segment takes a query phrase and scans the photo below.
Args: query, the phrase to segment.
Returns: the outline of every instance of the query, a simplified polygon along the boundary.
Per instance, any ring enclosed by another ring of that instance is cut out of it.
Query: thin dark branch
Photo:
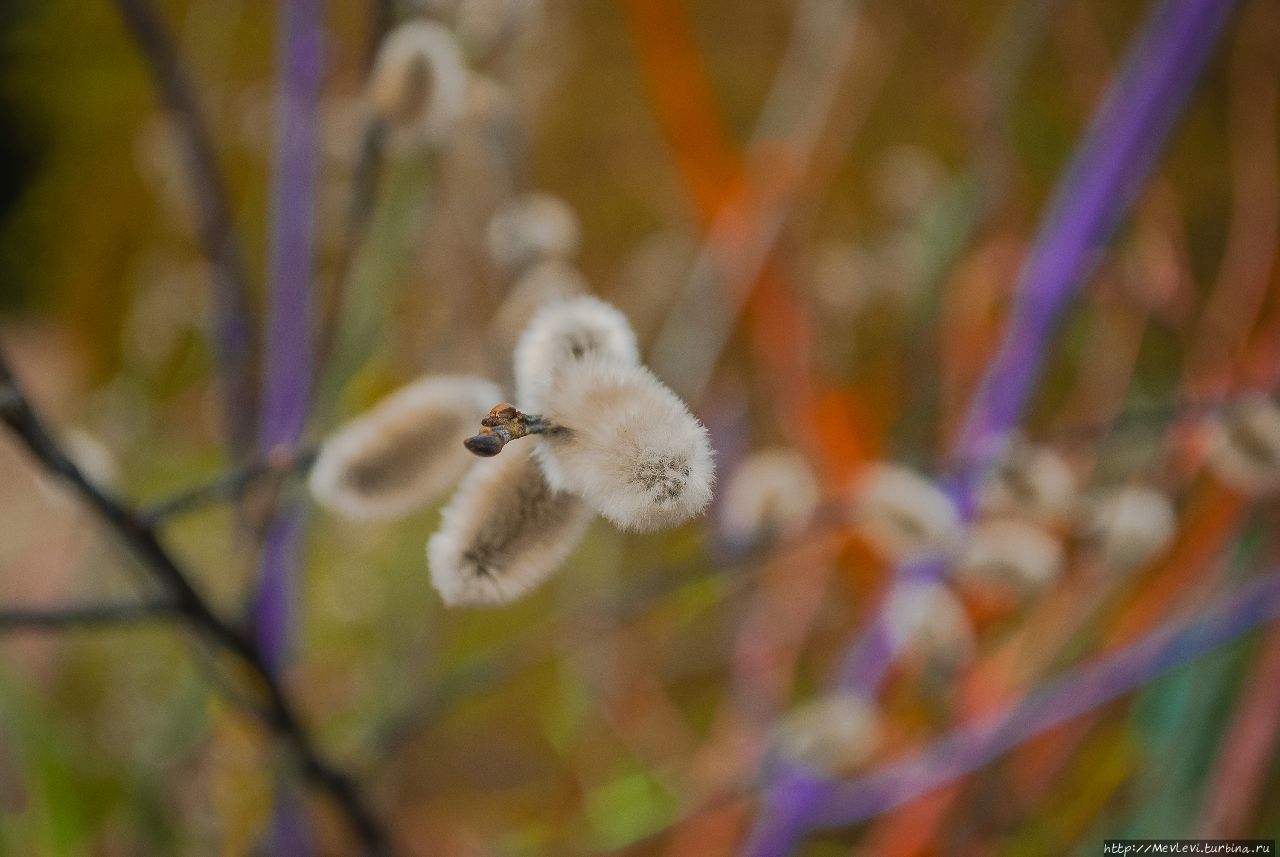
[[[217,307],[215,341],[227,388],[226,409],[232,452],[243,457],[252,449],[256,424],[256,391],[253,368],[256,340],[252,308],[250,280],[234,221],[229,195],[207,125],[186,68],[180,63],[171,33],[150,0],[114,0],[147,63],[157,91],[172,117],[180,134],[194,187],[200,238],[212,263]]]
[[[139,624],[143,622],[171,618],[175,613],[174,607],[166,601],[149,603],[82,605],[52,608],[0,608],[0,632],[16,630],[49,631],[108,628]]]
[[[58,446],[22,390],[0,352],[0,418],[46,470],[64,480],[98,516],[166,591],[173,608],[197,635],[240,661],[260,684],[265,701],[262,718],[266,726],[299,762],[304,777],[318,790],[330,797],[357,835],[368,855],[390,854],[388,838],[364,801],[351,778],[322,757],[300,720],[282,684],[274,677],[254,639],[218,616],[194,586],[192,578],[162,544],[156,531],[140,513],[90,481]]]
[[[279,483],[294,475],[305,474],[314,463],[317,453],[316,448],[303,448],[292,452],[266,460],[253,462],[220,475],[208,482],[191,487],[153,504],[145,514],[145,519],[154,526],[213,504],[238,500],[259,484]]]

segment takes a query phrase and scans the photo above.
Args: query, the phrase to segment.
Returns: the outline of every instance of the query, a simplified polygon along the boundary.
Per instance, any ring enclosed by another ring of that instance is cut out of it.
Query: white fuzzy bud
[[[446,604],[453,606],[505,605],[533,589],[555,572],[579,543],[592,517],[584,503],[574,495],[552,490],[526,444],[518,444],[498,457],[477,461],[444,511],[439,531],[428,540],[427,555],[432,581]]]
[[[1049,448],[1022,443],[1014,443],[985,480],[979,496],[979,508],[986,515],[1014,515],[1045,524],[1059,523],[1071,515],[1077,497],[1077,481],[1071,468],[1061,456]]]
[[[1166,495],[1149,487],[1134,485],[1115,490],[1099,498],[1089,510],[1087,524],[1088,535],[1096,542],[1103,557],[1109,566],[1118,570],[1127,570],[1141,565],[1159,553],[1170,543],[1176,530],[1177,520],[1173,505]]]
[[[546,408],[545,395],[562,370],[588,360],[635,366],[639,361],[639,351],[635,336],[625,316],[612,305],[587,295],[550,302],[535,313],[518,340],[514,354],[514,367],[517,400],[521,408],[531,412],[540,412]]]
[[[577,216],[565,201],[549,193],[533,192],[507,201],[491,218],[487,231],[487,244],[492,258],[501,267],[510,271],[519,271],[541,258],[572,258],[577,254],[581,241],[581,232]]]
[[[1041,527],[1016,519],[996,519],[983,522],[974,527],[954,571],[954,577],[961,586],[978,591],[1006,588],[1021,596],[1029,596],[1043,589],[1058,577],[1063,563],[1063,550],[1059,540]]]
[[[779,757],[802,764],[828,777],[847,776],[866,764],[879,749],[882,739],[880,719],[874,708],[862,697],[845,693],[836,693],[818,697],[796,707],[783,716],[774,734],[774,750]]]
[[[587,504],[624,530],[647,531],[678,525],[703,511],[711,499],[715,468],[707,431],[676,395],[644,367],[592,356],[560,368],[544,392],[543,416],[554,428],[538,437],[538,457],[552,486],[583,496]]]
[[[387,34],[379,48],[369,79],[368,97],[375,113],[393,129],[408,137],[426,142],[436,142],[450,130],[465,109],[468,78],[468,71],[461,51],[453,35],[443,25],[423,20],[412,20],[398,26]]]
[[[815,475],[803,455],[795,449],[781,447],[761,450],[752,454],[735,469],[723,493],[720,508],[720,521],[724,537],[732,544],[747,545],[774,535],[791,535],[802,529],[811,519],[821,499],[821,492]]]
[[[975,634],[967,612],[957,596],[944,583],[920,582],[895,586],[888,595],[884,611],[894,651],[918,654],[930,661],[953,666],[961,664],[972,658],[975,648]]]
[[[450,489],[474,461],[461,442],[473,431],[478,418],[503,397],[500,388],[487,380],[465,377],[426,377],[391,394],[362,416],[341,428],[323,444],[311,473],[309,486],[318,503],[350,519],[384,519],[402,516],[433,501]]]
[[[878,462],[866,466],[854,482],[851,513],[852,522],[867,540],[891,558],[900,559],[914,555],[944,553],[954,547],[960,537],[960,523],[954,503],[932,482],[907,467]]]
[[[1246,494],[1270,494],[1280,490],[1280,408],[1270,397],[1258,396],[1241,403],[1210,426],[1208,464],[1223,482]]]

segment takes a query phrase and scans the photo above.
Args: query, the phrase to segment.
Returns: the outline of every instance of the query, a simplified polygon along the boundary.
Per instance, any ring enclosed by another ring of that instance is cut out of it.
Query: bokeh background
[[[758,0],[697,0],[258,3],[154,0],[207,130],[244,264],[253,388],[274,371],[267,351],[312,355],[287,381],[309,391],[298,446],[309,445],[421,373],[476,373],[508,385],[514,333],[531,308],[507,302],[519,273],[495,261],[485,231],[493,214],[527,191],[556,194],[576,213],[582,240],[569,261],[630,318],[654,366],[713,431],[721,491],[707,516],[667,533],[627,536],[599,521],[557,577],[517,604],[494,610],[446,610],[430,585],[422,551],[446,497],[397,523],[351,523],[313,506],[298,478],[173,517],[162,534],[222,614],[249,621],[262,572],[264,505],[299,510],[298,551],[289,576],[282,676],[324,752],[356,777],[401,853],[428,855],[738,854],[757,816],[772,731],[784,712],[820,694],[887,589],[895,556],[842,513],[872,460],[939,474],[1005,322],[1018,273],[1059,179],[1153,3],[1109,0]],[[1207,471],[1197,421],[1242,391],[1268,389],[1274,367],[1280,11],[1272,0],[1245,0],[1228,22],[1147,185],[1043,350],[1045,363],[1021,428],[1071,469],[1078,509],[1102,488],[1139,480],[1165,493],[1179,513],[1179,535],[1139,572],[1119,580],[1097,570],[1077,514],[1045,528],[1067,553],[1061,576],[1026,597],[964,592],[973,651],[952,660],[910,651],[888,673],[877,704],[882,734],[860,771],[888,762],[1124,639],[1194,612],[1274,561],[1277,506],[1262,492],[1237,492]],[[201,225],[210,203],[157,76],[121,13],[145,3],[10,0],[0,12],[0,341],[32,398],[88,473],[144,508],[226,474],[260,454],[229,440],[259,417],[237,407],[218,364],[218,278]],[[307,790],[292,759],[237,702],[252,693],[232,664],[165,617],[41,630],[0,625],[0,855],[354,854],[339,814]],[[1105,836],[1275,835],[1280,823],[1276,636],[1242,638],[889,814],[799,838],[802,854],[1095,854]],[[93,517],[7,438],[0,442],[0,609],[125,602],[155,588]],[[426,16],[452,30],[479,80],[455,126],[430,142],[378,130],[366,88],[371,58],[389,25]],[[823,503],[745,533],[726,529],[725,488],[752,451],[782,446],[800,453],[785,482],[814,479]],[[313,123],[281,109],[289,15],[323,22]],[[269,318],[273,299],[316,337],[303,343]],[[1069,629],[1042,646],[1039,632],[1066,616]],[[293,164],[305,189],[279,181]]]

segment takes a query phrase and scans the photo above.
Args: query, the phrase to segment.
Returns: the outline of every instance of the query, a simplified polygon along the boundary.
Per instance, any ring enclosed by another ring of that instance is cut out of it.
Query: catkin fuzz
[[[403,138],[429,143],[439,141],[454,125],[465,109],[469,73],[461,51],[452,33],[440,24],[424,20],[412,20],[398,26],[382,40],[370,74],[368,96],[374,112],[395,132]]]
[[[551,486],[583,496],[588,505],[624,530],[650,531],[679,524],[702,512],[710,501],[714,479],[713,455],[706,430],[676,395],[644,367],[593,356],[561,367],[545,390],[543,415],[554,428],[538,438],[537,454]]]
[[[811,520],[821,500],[821,490],[816,476],[800,451],[786,447],[773,447],[754,452],[734,470],[722,495],[719,512],[721,530],[726,541],[734,545],[749,545],[774,536],[789,536],[801,531]]]
[[[570,259],[577,255],[581,242],[581,228],[574,210],[560,197],[545,192],[531,192],[507,201],[495,212],[488,225],[486,239],[491,257],[498,266],[512,273],[521,271],[536,261],[551,258]]]
[[[440,528],[427,543],[427,557],[432,581],[445,603],[451,606],[489,606],[507,604],[538,586],[560,567],[579,542],[593,516],[578,497],[551,489],[526,444],[517,446],[498,457],[476,461],[444,511]]]
[[[535,313],[517,342],[514,357],[517,401],[524,410],[541,413],[546,407],[546,392],[562,371],[584,361],[591,360],[635,366],[639,361],[639,353],[635,335],[623,314],[610,304],[588,295],[581,295],[551,302]]]
[[[825,776],[832,777],[848,776],[866,764],[878,750],[882,741],[883,730],[875,707],[862,697],[846,693],[835,693],[817,697],[799,705],[783,716],[774,733],[773,742],[775,753],[784,760],[804,765]]]
[[[888,557],[898,560],[920,555],[946,553],[955,547],[961,537],[958,512],[949,497],[934,483],[907,467],[884,462],[875,462],[867,465],[855,479],[850,514],[851,522],[867,540]]]
[[[421,379],[393,393],[363,415],[337,431],[322,445],[308,482],[313,495],[319,504],[350,519],[387,519],[407,514],[440,497],[456,483],[473,460],[462,444],[477,417],[502,397],[500,388],[486,380],[468,377],[433,376]]]

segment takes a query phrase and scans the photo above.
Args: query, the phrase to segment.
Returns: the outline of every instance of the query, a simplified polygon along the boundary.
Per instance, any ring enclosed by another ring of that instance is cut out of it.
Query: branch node
[[[475,455],[482,457],[491,457],[497,455],[509,441],[529,435],[543,433],[549,430],[550,426],[541,416],[523,414],[511,403],[501,403],[493,408],[481,421],[482,428],[479,433],[464,440],[464,446]]]

